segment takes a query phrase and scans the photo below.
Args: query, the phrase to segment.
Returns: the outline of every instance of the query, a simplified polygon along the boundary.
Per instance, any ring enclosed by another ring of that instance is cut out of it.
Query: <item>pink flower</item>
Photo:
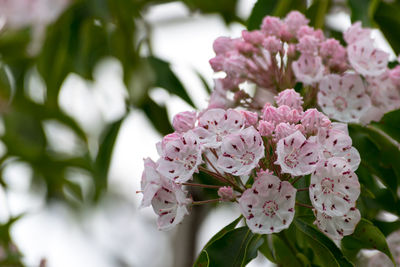
[[[189,112],[191,111],[184,111],[186,112],[181,112],[175,115],[172,123],[175,130],[180,133],[185,132],[194,128],[196,120],[196,113],[195,111]]]
[[[323,33],[322,30],[318,29],[316,30],[313,28],[307,25],[303,25],[305,26],[301,26],[297,32],[297,38],[300,39],[304,36],[308,35],[312,36],[321,41],[324,41],[325,38]]]
[[[319,145],[311,139],[307,140],[304,136],[300,131],[296,131],[296,132],[292,134],[285,138],[279,140],[277,144],[276,155],[277,153],[277,161],[274,163],[277,164],[281,167],[283,173],[288,173],[294,176],[304,175],[309,174],[314,171],[319,160]]]
[[[319,84],[318,103],[324,113],[325,113],[331,118],[344,122],[358,122],[365,112],[367,111],[371,104],[369,96],[366,94],[366,90],[360,76],[356,74],[347,74],[347,73],[342,76],[335,74],[331,74],[324,77]]]
[[[259,122],[258,128],[257,128],[261,136],[265,136],[269,137],[272,136],[273,132],[274,132],[275,126],[273,123],[267,121],[261,120]]]
[[[218,195],[221,199],[223,201],[230,201],[235,199],[235,195],[233,191],[233,188],[229,186],[223,186],[225,187],[220,187],[218,190]]]
[[[341,240],[344,236],[351,235],[354,231],[357,225],[361,218],[361,214],[360,214],[359,210],[353,207],[345,214],[340,216],[332,216],[320,211],[314,210],[314,213],[316,217],[314,224],[325,234],[329,237],[334,240]]]
[[[187,207],[191,202],[192,199],[186,198],[186,193],[181,187],[169,180],[163,180],[162,186],[157,192],[151,202],[154,211],[158,216],[157,223],[159,230],[169,230],[182,221],[185,215],[189,214]]]
[[[240,111],[243,115],[245,118],[245,125],[246,127],[250,126],[254,126],[258,121],[258,114],[254,112],[252,112],[245,110],[240,110]]]
[[[330,38],[320,44],[320,55],[332,70],[341,72],[345,71],[348,67],[347,62],[347,54],[346,50],[336,39]]]
[[[351,167],[344,158],[331,158],[325,161],[321,161],[318,165],[316,170],[311,176],[310,187],[309,192],[311,201],[315,209],[321,212],[323,212],[330,216],[343,216],[353,207],[354,207],[360,193],[360,186],[357,175],[351,170]]]
[[[303,102],[303,99],[299,93],[298,93],[293,89],[287,89],[277,94],[279,95],[275,97],[275,100],[278,106],[280,106],[284,105],[288,106],[292,109],[294,109],[300,112],[304,111],[303,110],[302,106]]]
[[[294,217],[294,209],[296,194],[296,190],[288,181],[280,181],[278,177],[268,174],[262,174],[258,176],[252,187],[244,192],[239,200],[240,209],[246,220],[248,226],[253,233],[266,234],[276,233],[288,228],[292,222]]]
[[[300,58],[292,63],[292,68],[295,75],[298,81],[302,82],[307,85],[311,85],[320,81],[323,77],[324,71],[324,67],[321,58],[318,56],[310,56],[306,54],[300,56]]]
[[[370,39],[371,30],[369,29],[363,29],[361,25],[361,22],[356,22],[351,26],[344,32],[343,36],[345,40],[349,45],[361,40],[366,39]]]
[[[213,48],[216,54],[223,54],[228,52],[229,51],[234,49],[235,48],[234,43],[232,39],[228,37],[218,37],[214,42],[213,44]]]
[[[348,58],[351,65],[357,72],[365,76],[378,76],[386,71],[386,67],[388,63],[389,54],[381,50],[374,48],[373,43],[370,39],[363,39],[351,44],[347,48]]]
[[[157,168],[157,164],[149,158],[145,158],[147,159],[144,159],[144,170],[142,174],[141,185],[141,190],[143,194],[143,198],[140,207],[146,207],[150,205],[152,200],[154,196],[157,192],[162,186],[162,179],[163,179],[160,173],[158,173]]]
[[[229,134],[237,132],[244,127],[245,123],[245,118],[241,112],[231,109],[226,110],[220,109],[208,109],[199,119],[199,129],[194,130],[198,136],[201,131],[200,137],[199,135],[200,140],[204,146],[216,148],[220,146],[224,138]]]
[[[263,120],[266,121],[276,124],[280,122],[281,118],[281,117],[277,108],[273,106],[269,103],[266,103],[262,111],[263,113]]]
[[[394,84],[398,86],[400,86],[400,65],[397,66],[391,70],[390,69],[389,76],[390,78],[393,83]]]
[[[263,20],[261,27],[262,32],[266,33],[264,34],[280,37],[281,29],[283,24],[281,20],[277,17],[266,16]]]
[[[341,130],[337,128],[332,128],[330,129],[320,129],[320,132],[318,134],[318,140],[321,146],[322,150],[322,158],[328,159],[334,157],[343,157],[346,161],[350,167],[352,171],[356,171],[361,161],[360,155],[356,148],[352,147],[352,140],[348,133]]]
[[[271,53],[277,53],[281,51],[282,49],[282,44],[280,40],[274,36],[269,36],[264,39],[263,44],[264,48],[270,52]]]
[[[274,139],[276,142],[283,138],[284,138],[298,131],[298,127],[295,127],[298,125],[295,125],[287,123],[282,122],[275,127]]]
[[[161,152],[161,157],[157,163],[158,163],[157,171],[167,178],[172,180],[176,182],[185,182],[192,178],[193,173],[198,171],[197,169],[198,165],[202,162],[201,154],[201,150],[200,143],[197,136],[191,131],[188,131],[180,136],[180,138],[167,142]]]
[[[224,138],[221,148],[221,155],[218,160],[218,166],[226,172],[235,175],[239,176],[248,174],[257,166],[260,159],[264,157],[264,147],[262,139],[259,133],[251,126],[237,133],[228,136]]]
[[[400,93],[399,88],[392,82],[392,78],[391,80],[388,71],[377,77],[368,77],[367,79],[368,83],[367,90],[371,97],[372,105],[380,109],[384,113],[396,109],[400,108]]]
[[[304,26],[308,24],[309,20],[301,13],[297,11],[292,11],[288,13],[285,18],[284,21],[287,26],[288,30],[294,35],[296,35],[297,32],[301,26]]]
[[[246,42],[257,45],[261,45],[264,39],[265,39],[265,35],[260,31],[256,30],[257,31],[251,31],[243,30],[242,33],[242,37]]]
[[[302,114],[301,123],[302,124],[304,128],[306,133],[311,134],[317,134],[319,130],[321,127],[326,128],[324,127],[329,127],[331,123],[328,117],[327,117],[316,109],[308,109]]]
[[[298,110],[294,109],[292,109],[288,106],[284,105],[282,105],[278,107],[277,110],[279,114],[280,120],[278,121],[282,122],[297,123],[299,122],[301,118],[301,114]]]
[[[296,47],[298,51],[305,55],[313,56],[317,55],[319,46],[320,40],[310,35],[305,35],[299,39],[299,42]]]

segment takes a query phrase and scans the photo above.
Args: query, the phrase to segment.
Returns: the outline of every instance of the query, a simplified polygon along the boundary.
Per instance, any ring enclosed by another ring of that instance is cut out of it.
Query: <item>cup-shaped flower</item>
[[[341,240],[345,236],[350,235],[354,232],[355,228],[360,220],[361,216],[359,210],[353,207],[345,214],[340,216],[331,216],[323,212],[318,211],[314,209],[314,212],[316,219],[314,223],[321,231],[329,237],[334,240]]]
[[[323,77],[324,71],[324,66],[322,63],[322,59],[318,56],[305,55],[300,55],[300,58],[292,63],[292,68],[295,75],[298,81],[302,82],[307,85],[311,85],[316,83],[320,81]]]
[[[372,39],[366,38],[349,45],[347,48],[348,59],[352,67],[359,73],[365,76],[378,76],[385,72],[388,62],[389,54],[385,52],[374,47]]]
[[[348,133],[336,128],[332,128],[328,129],[320,129],[318,136],[318,142],[320,143],[322,151],[322,158],[328,159],[332,157],[343,157],[349,165],[352,171],[356,171],[361,161],[360,155],[356,148],[352,147],[352,140]]]
[[[244,127],[246,119],[243,114],[236,110],[230,109],[226,110],[220,109],[208,109],[199,119],[199,128],[195,130],[201,140],[202,144],[207,147],[218,148],[221,144],[223,140],[226,136],[230,134],[238,131]]]
[[[178,132],[185,132],[190,130],[194,128],[196,120],[197,119],[196,112],[186,111],[185,112],[181,112],[175,115],[172,122],[174,129]]]
[[[260,135],[253,127],[249,127],[244,129],[237,133],[227,136],[223,141],[221,148],[221,155],[218,160],[218,166],[226,172],[235,175],[239,176],[248,174],[257,166],[260,159],[264,157],[264,147],[262,139]]]
[[[187,205],[191,203],[191,199],[186,197],[186,192],[182,190],[181,186],[178,185],[171,181],[167,179],[163,179],[162,187],[157,191],[153,198],[151,202],[154,212],[159,216],[157,220],[157,225],[160,230],[169,230],[182,221],[185,215],[189,214],[187,207]]]
[[[342,76],[336,74],[332,74],[324,77],[321,81],[319,87],[320,89],[318,95],[318,103],[324,113],[328,115],[331,118],[344,122],[359,122],[360,118],[364,115],[371,105],[371,101],[367,93],[360,76],[356,74],[345,74]]]
[[[315,209],[321,212],[323,212],[330,216],[341,216],[345,214],[353,207],[354,207],[360,193],[360,186],[357,175],[351,170],[351,167],[344,158],[334,157],[325,161],[321,161],[318,165],[315,171],[311,176],[309,191],[310,199]]]
[[[157,163],[158,163],[157,171],[161,173],[164,176],[176,182],[185,182],[192,178],[193,173],[198,171],[197,166],[202,163],[201,152],[201,148],[200,143],[197,136],[192,131],[188,131],[177,138],[165,143],[160,155],[161,157]]]
[[[362,28],[361,23],[362,22],[357,22],[352,25],[345,31],[343,35],[344,39],[349,45],[356,42],[361,40],[366,39],[370,40],[371,30]]]
[[[312,141],[309,137],[308,141],[303,134],[299,131],[297,131],[285,138],[279,140],[278,142],[276,151],[277,155],[277,161],[274,163],[279,165],[283,173],[288,173],[294,176],[304,175],[312,173],[314,171],[319,160],[319,144],[313,140]]]
[[[262,234],[267,234],[276,233],[288,228],[293,220],[296,194],[296,190],[288,181],[280,181],[278,177],[265,173],[260,173],[252,187],[246,190],[238,201],[240,206],[241,212],[245,216],[247,224],[252,232]]]
[[[149,158],[145,158],[147,159],[144,159],[144,170],[142,174],[141,185],[141,190],[143,194],[143,198],[140,207],[146,207],[150,205],[153,198],[157,191],[161,188],[162,184],[162,180],[161,175],[157,170],[157,165],[154,161]]]

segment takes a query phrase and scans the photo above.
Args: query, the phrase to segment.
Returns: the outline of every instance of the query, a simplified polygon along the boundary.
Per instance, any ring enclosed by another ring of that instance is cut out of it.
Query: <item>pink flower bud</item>
[[[268,50],[271,53],[276,53],[282,50],[282,45],[280,40],[274,36],[268,36],[263,42],[263,44],[264,48]]]
[[[288,57],[295,57],[296,55],[296,45],[294,44],[289,44],[287,49],[287,53]]]
[[[291,11],[290,14],[289,12],[284,20],[284,21],[286,24],[288,29],[291,33],[295,35],[301,26],[304,26],[308,24],[309,20],[301,13],[297,11]]]
[[[263,113],[263,119],[266,121],[272,122],[272,123],[276,124],[280,122],[280,115],[276,107],[273,107],[270,103],[266,103],[262,111]]]
[[[312,55],[316,55],[318,52],[319,43],[320,41],[315,37],[310,35],[306,35],[302,37],[301,37],[296,47],[298,51],[299,51],[303,54]]]
[[[220,37],[216,39],[213,44],[213,48],[216,54],[223,54],[229,51],[234,49],[234,43],[232,39],[228,37]]]
[[[265,36],[261,31],[254,31],[248,32],[250,31],[243,30],[242,33],[242,37],[246,42],[259,45],[262,44],[263,40],[264,40]]]
[[[280,139],[287,137],[297,131],[296,126],[288,123],[281,123],[276,126],[275,131],[274,138],[277,143]]]
[[[259,120],[258,130],[261,136],[265,136],[269,137],[272,136],[273,132],[275,128],[274,124],[270,122],[261,120],[260,122]]]
[[[389,75],[389,76],[391,80],[394,84],[399,86],[400,84],[400,65],[399,65],[394,68],[395,69],[390,70]]]
[[[194,128],[196,120],[196,112],[184,111],[186,112],[181,112],[175,115],[172,122],[174,129],[178,132],[182,133]]]
[[[218,190],[218,196],[220,196],[221,200],[224,201],[230,201],[235,199],[235,194],[234,196],[233,188],[229,186],[223,186],[225,187],[220,187]]]
[[[264,18],[261,26],[261,30],[268,35],[280,36],[281,28],[283,23],[282,22],[279,18],[275,17],[268,16]]]
[[[299,93],[298,93],[293,89],[286,89],[278,94],[278,96],[275,96],[275,100],[278,106],[282,106],[285,105],[290,107],[290,108],[298,110],[300,112],[302,112],[303,108],[302,110],[303,99]]]
[[[254,125],[258,122],[258,115],[257,113],[244,110],[239,111],[244,115],[245,119],[245,126],[248,127]]]
[[[306,25],[301,27],[300,27],[298,31],[297,32],[297,38],[300,39],[304,36],[309,35],[310,35],[321,41],[323,41],[325,38],[323,33],[320,29],[316,30]]]

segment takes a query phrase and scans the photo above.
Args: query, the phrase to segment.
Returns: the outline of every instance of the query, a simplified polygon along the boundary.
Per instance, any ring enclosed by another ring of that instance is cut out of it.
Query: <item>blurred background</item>
[[[214,56],[211,43],[219,36],[239,37],[242,29],[256,29],[266,14],[285,16],[292,8],[305,12],[314,26],[323,28],[328,35],[338,37],[354,20],[362,20],[364,26],[380,26],[394,23],[387,17],[397,17],[400,5],[391,1],[316,1],[286,0],[281,1],[253,0],[193,0],[171,1],[110,0],[0,0],[0,241],[0,266],[96,266],[100,267],[123,266],[189,266],[206,242],[221,228],[239,216],[239,211],[231,208],[229,204],[212,207],[195,207],[182,225],[169,232],[157,231],[156,217],[151,208],[138,210],[142,195],[135,192],[139,189],[144,157],[158,158],[155,145],[163,135],[172,132],[171,123],[173,115],[181,111],[205,108],[213,85],[213,73],[207,61]],[[380,46],[390,53],[393,60],[395,54],[386,40],[399,49],[400,41],[387,32],[374,31]],[[250,266],[266,266],[267,261],[259,256]]]

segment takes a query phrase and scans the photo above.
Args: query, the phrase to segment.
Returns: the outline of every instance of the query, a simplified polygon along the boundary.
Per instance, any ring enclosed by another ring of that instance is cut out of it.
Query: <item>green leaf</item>
[[[290,245],[289,245],[278,235],[273,234],[272,237],[273,254],[275,259],[275,262],[282,266],[301,266],[301,263],[294,252],[294,251],[291,250]]]
[[[190,98],[182,84],[170,68],[170,64],[167,62],[155,57],[149,57],[148,60],[155,74],[156,78],[155,82],[154,87],[160,87],[165,89],[169,92],[178,96],[188,103],[190,105],[194,107],[194,104]]]
[[[381,30],[385,37],[389,42],[396,54],[400,54],[400,36],[398,33],[398,29],[400,29],[400,22],[399,18],[400,10],[400,2],[394,0],[391,4],[384,1],[378,1],[373,17],[375,22],[378,24]]]
[[[166,135],[173,132],[173,129],[170,122],[169,121],[168,115],[166,107],[162,106],[159,105],[155,102],[149,97],[147,95],[147,98],[145,99],[140,107],[144,112],[147,117],[151,122],[157,131],[161,133],[162,135]]]
[[[325,253],[331,254],[333,258],[335,261],[337,266],[343,267],[344,266],[354,266],[346,258],[337,246],[328,237],[312,226],[303,220],[299,218],[295,218],[294,222],[298,229],[308,236],[312,242],[315,242],[319,244],[319,250],[324,249]]]
[[[231,22],[235,20],[240,20],[236,15],[236,11],[238,0],[182,0],[191,10],[195,11],[199,11],[205,13],[217,13],[222,16],[226,23]]]
[[[400,143],[400,109],[386,113],[385,115],[384,115],[380,122],[376,123],[374,122],[370,124],[380,129],[390,136],[392,138],[398,142]]]
[[[283,17],[292,10],[299,10],[300,12],[304,12],[306,8],[306,1],[300,0],[258,0],[255,4],[249,17],[247,21],[247,29],[252,30],[259,29],[261,24],[264,17],[268,15],[274,16]]]
[[[261,235],[254,234],[246,227],[235,228],[242,218],[242,215],[240,217],[225,227],[215,235],[213,237],[205,246],[194,264],[195,267],[204,266],[244,266],[257,256],[257,252],[260,246],[263,244],[264,240]]]
[[[102,140],[100,142],[99,150],[95,160],[96,172],[97,174],[95,178],[96,194],[95,198],[98,198],[101,192],[106,189],[107,185],[107,181],[109,168],[111,163],[111,160],[116,141],[122,124],[125,118],[125,116],[109,126],[104,133]]]
[[[262,237],[264,240],[263,244],[259,247],[259,251],[270,261],[272,262],[276,262],[275,258],[274,258],[272,249],[269,244],[269,235],[263,235]]]
[[[352,253],[356,254],[360,249],[376,249],[384,253],[394,262],[394,260],[387,244],[384,234],[375,226],[369,221],[363,218],[358,224],[353,234],[349,236],[344,237],[341,243],[343,248],[350,251],[355,251]]]
[[[377,226],[380,230],[386,237],[392,233],[400,229],[400,221],[387,222],[383,221],[375,220],[374,219],[373,224]]]
[[[351,11],[351,20],[353,23],[357,21],[361,21],[363,26],[366,27],[372,27],[372,24],[370,14],[370,10],[371,6],[374,6],[370,3],[375,1],[373,0],[366,0],[362,1],[356,0],[347,0],[348,5]]]
[[[323,28],[324,26],[326,13],[330,10],[329,9],[331,2],[330,0],[314,0],[312,4],[307,10],[305,13],[306,17],[310,19],[310,21],[309,25],[310,25],[316,28]]]

